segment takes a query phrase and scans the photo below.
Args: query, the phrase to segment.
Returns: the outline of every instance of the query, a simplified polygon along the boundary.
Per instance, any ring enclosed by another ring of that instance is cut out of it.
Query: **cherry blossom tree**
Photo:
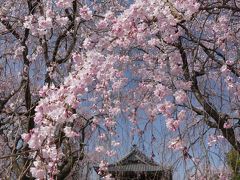
[[[111,1],[104,3],[93,2],[87,6],[86,2],[80,1],[18,1],[1,1],[2,4],[0,12],[1,36],[1,97],[0,101],[1,125],[1,143],[2,147],[1,156],[1,177],[26,179],[32,176],[42,178],[45,173],[43,169],[37,169],[41,164],[41,160],[33,161],[36,158],[34,153],[38,153],[40,146],[37,147],[35,143],[40,140],[33,129],[38,122],[33,119],[42,115],[36,112],[40,98],[45,96],[47,89],[54,86],[58,89],[64,81],[64,77],[67,76],[73,67],[74,61],[80,58],[79,53],[84,53],[83,45],[87,44],[87,37],[96,36],[98,32],[95,21],[105,18],[101,14],[105,13],[113,6],[112,12],[118,11],[118,3]],[[65,153],[69,155],[61,159],[62,163],[57,165],[60,172],[57,177],[61,179],[80,168],[88,162],[82,161],[85,154],[84,141],[91,137],[91,129],[87,130],[92,122],[92,116],[87,116],[87,112],[83,112],[78,117],[79,121],[74,120],[74,124],[78,129],[80,133],[73,133],[71,130],[72,123],[62,131],[62,135],[55,140],[59,142],[56,147],[62,147],[60,155],[55,147],[51,147],[45,151],[45,155],[49,157],[55,158],[54,162]],[[67,142],[66,138],[70,137],[78,135],[78,139],[73,142]],[[49,168],[55,172],[57,171],[55,163],[49,162]],[[44,127],[45,131],[38,132],[43,135],[48,133],[48,127]],[[28,139],[30,140],[27,146],[23,141]],[[78,89],[83,92],[85,87]],[[76,162],[80,162],[75,164],[75,170],[72,165]],[[30,139],[30,135],[34,132]],[[75,99],[68,99],[71,101]]]
[[[18,1],[2,1],[0,18],[1,26],[1,99],[0,103],[1,121],[1,139],[3,154],[1,166],[5,169],[2,173],[12,178],[62,179],[79,171],[87,162],[99,160],[100,170],[106,169],[108,159],[100,156],[113,157],[121,144],[118,140],[120,135],[119,130],[124,120],[130,124],[130,134],[140,137],[151,134],[151,144],[158,144],[158,139],[165,138],[156,135],[156,129],[161,129],[158,122],[163,121],[168,131],[169,137],[167,146],[186,164],[186,174],[196,173],[190,177],[196,178],[202,171],[202,166],[209,164],[209,155],[224,159],[223,153],[233,148],[240,153],[239,124],[239,44],[238,46],[240,2],[233,0],[137,0],[133,2],[116,1],[48,0]],[[226,179],[228,175],[220,171],[219,178]],[[87,153],[86,143],[92,145]],[[106,146],[100,144],[107,141],[110,145]]]

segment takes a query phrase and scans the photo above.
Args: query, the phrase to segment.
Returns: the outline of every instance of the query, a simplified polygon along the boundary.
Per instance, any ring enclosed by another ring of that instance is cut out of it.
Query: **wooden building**
[[[124,157],[124,158],[113,164],[108,165],[107,172],[101,172],[101,174],[111,174],[111,177],[116,180],[172,180],[172,170],[163,167],[158,164],[144,154],[134,145],[130,153]],[[95,168],[96,171],[98,171],[98,168]]]

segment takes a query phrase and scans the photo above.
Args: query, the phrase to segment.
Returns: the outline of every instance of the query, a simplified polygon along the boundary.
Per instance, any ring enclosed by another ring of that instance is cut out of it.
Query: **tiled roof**
[[[143,153],[135,146],[134,146],[129,154],[114,164],[115,165],[119,165],[134,164],[141,163],[151,165],[157,166],[158,164],[148,157]]]
[[[171,170],[172,169],[163,167],[158,164],[152,159],[148,157],[143,153],[135,146],[133,146],[133,147],[129,154],[128,154],[123,158],[117,162],[113,164],[109,164],[108,166],[108,170],[107,171],[111,173],[124,172],[151,172],[156,173],[154,172],[171,174]],[[95,170],[98,171],[99,167],[95,167]]]
[[[108,172],[128,172],[132,171],[137,172],[149,172],[162,171],[161,167],[160,166],[156,166],[145,164],[127,164],[125,165],[109,165],[108,168]]]
[[[140,171],[144,172],[148,172],[153,171],[151,172],[158,171],[167,171],[171,169],[165,169],[154,161],[154,160],[148,157],[137,148],[136,145],[134,145],[130,153],[123,158],[117,162],[108,166],[108,171],[111,172],[122,172],[133,171],[140,172]]]

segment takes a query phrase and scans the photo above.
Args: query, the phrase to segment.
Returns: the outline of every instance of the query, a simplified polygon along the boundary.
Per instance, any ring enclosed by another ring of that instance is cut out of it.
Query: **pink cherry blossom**
[[[38,179],[45,179],[46,177],[46,171],[44,169],[40,169],[33,167],[31,167],[30,170],[31,174],[32,172],[33,177],[37,178]]]
[[[71,7],[73,0],[58,0],[57,3],[56,3],[59,8],[67,8]]]
[[[56,18],[56,22],[61,26],[65,26],[68,22],[68,18],[67,17],[63,17],[57,16]]]
[[[221,135],[210,135],[208,139],[208,144],[210,148],[213,144],[214,144],[218,142],[218,141],[223,139],[225,138]]]
[[[177,116],[179,121],[183,121],[186,117],[186,111],[185,110],[181,110],[178,114],[178,116]]]
[[[80,14],[81,18],[86,19],[84,20],[88,20],[92,19],[92,12],[87,6],[83,6],[85,7],[80,8]]]
[[[79,136],[79,134],[73,131],[71,127],[67,127],[67,126],[64,128],[64,132],[67,138],[68,136],[69,138]]]
[[[168,147],[169,148],[175,150],[182,150],[184,147],[182,140],[178,138],[174,138],[176,139],[173,139],[169,142]]]
[[[52,28],[52,19],[49,17],[46,18],[42,16],[38,18],[38,21],[39,29],[44,30],[46,30]]]
[[[228,121],[224,123],[223,127],[226,129],[228,129],[232,128],[233,125],[232,124],[229,120]]]
[[[175,120],[172,118],[167,118],[166,121],[166,126],[169,130],[174,131],[176,131],[179,126],[180,121],[179,120]]]
[[[25,133],[24,132],[21,136],[24,141],[27,142],[30,140],[31,136],[30,134]]]
[[[120,145],[120,142],[112,141],[111,144],[112,146],[116,147]]]
[[[100,153],[104,151],[105,150],[103,146],[98,146],[94,149],[99,153]]]
[[[166,116],[171,116],[172,113],[175,107],[174,104],[169,101],[165,101],[165,102],[159,105],[159,112]]]
[[[103,161],[101,161],[99,165],[99,173],[101,173],[101,171],[107,171],[107,169],[108,163]]]
[[[174,95],[176,102],[180,104],[183,103],[187,102],[188,98],[187,99],[187,95],[183,90],[179,90],[175,92]]]

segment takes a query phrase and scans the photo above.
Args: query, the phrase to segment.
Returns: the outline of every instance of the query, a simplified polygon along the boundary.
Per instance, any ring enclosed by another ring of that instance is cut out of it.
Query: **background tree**
[[[239,179],[240,177],[239,170],[240,166],[240,162],[239,155],[238,151],[237,151],[233,149],[232,149],[228,152],[227,157],[227,162],[233,172],[233,177],[231,178],[235,179]]]

